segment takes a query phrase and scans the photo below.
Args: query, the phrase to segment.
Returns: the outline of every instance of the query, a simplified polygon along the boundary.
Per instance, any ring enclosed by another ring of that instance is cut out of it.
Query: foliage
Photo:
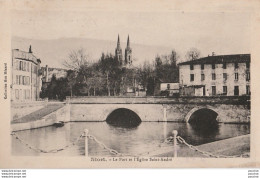
[[[62,78],[56,79],[56,77],[57,76],[53,75],[49,84],[47,87],[43,87],[42,90],[41,94],[41,98],[45,98],[48,97],[50,99],[59,100],[63,100],[67,97],[65,96],[69,96],[70,92],[70,91],[67,78]]]
[[[188,50],[185,56],[186,60],[188,61],[198,59],[200,56],[200,51],[196,48],[192,48]]]
[[[127,89],[131,88],[133,91],[140,90],[146,91],[146,95],[161,95],[157,92],[160,82],[178,82],[179,78],[179,72],[177,62],[179,60],[179,56],[175,50],[172,50],[170,54],[164,55],[157,55],[152,62],[146,61],[138,67],[127,68],[111,54],[106,54],[102,53],[100,59],[96,62],[91,63],[86,51],[81,48],[77,51],[73,51],[69,54],[68,58],[63,64],[71,70],[67,70],[67,77],[58,79],[54,75],[52,78],[50,83],[42,88],[41,97],[47,97],[50,99],[65,99],[66,96],[79,96],[83,95],[88,96],[105,96],[103,95],[111,96],[124,95],[127,93]],[[199,56],[199,51],[193,48],[187,52],[187,56],[195,58]]]
[[[78,72],[82,66],[83,66],[87,65],[89,61],[88,62],[89,56],[84,52],[86,51],[82,48],[78,49],[80,50],[72,50],[69,54],[68,59],[65,60],[63,64],[63,65],[71,70]]]

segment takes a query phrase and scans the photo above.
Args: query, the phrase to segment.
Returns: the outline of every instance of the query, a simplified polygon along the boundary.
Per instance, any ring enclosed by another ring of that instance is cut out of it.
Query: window
[[[250,81],[250,72],[247,72],[246,75],[246,81]]]
[[[25,81],[25,85],[28,85],[28,77],[26,76],[24,77]]]
[[[19,70],[22,70],[23,66],[23,62],[21,60],[19,63]]]
[[[239,95],[239,86],[234,86],[234,95],[237,96]]]
[[[246,68],[249,69],[250,67],[250,63],[248,62],[246,62]]]
[[[223,69],[226,69],[226,63],[223,63]]]
[[[23,83],[21,84],[26,85],[26,78],[27,77],[23,76]]]
[[[24,62],[24,71],[27,71],[27,62]]]
[[[194,70],[194,68],[193,64],[190,64],[190,70]]]
[[[204,64],[201,64],[201,70],[204,70]]]
[[[190,81],[194,81],[194,74],[190,74]]]
[[[17,60],[15,60],[15,66],[16,70],[19,70],[19,61]]]
[[[19,85],[22,85],[23,83],[22,84],[23,78],[20,74],[19,79]]]
[[[15,91],[15,98],[18,99],[19,99],[19,90],[17,88]]]
[[[203,74],[201,74],[201,81],[204,81],[205,79],[205,75]]]
[[[214,73],[212,73],[212,80],[216,80],[216,74]]]
[[[246,87],[246,94],[248,95],[252,94],[250,92],[250,86],[248,84]]]
[[[215,64],[212,64],[212,69],[215,69]]]
[[[27,70],[29,73],[29,62],[27,62]]]
[[[213,96],[216,95],[216,86],[212,86],[212,94]]]
[[[16,75],[16,84],[19,85],[19,75]]]
[[[235,69],[238,69],[238,63],[235,63]]]
[[[170,90],[170,84],[167,84],[167,89]]]
[[[24,99],[30,99],[30,90],[28,89],[26,90],[24,90]]]
[[[34,66],[34,73],[37,74],[37,66]]]
[[[227,86],[223,86],[223,95],[227,95]]]
[[[24,90],[24,97],[22,98],[27,99],[26,96],[26,90]]]
[[[26,71],[26,62],[23,62],[23,71]]]
[[[235,73],[235,80],[237,81],[239,77],[238,78],[238,73]]]
[[[223,73],[223,80],[226,81],[227,79],[227,73]]]

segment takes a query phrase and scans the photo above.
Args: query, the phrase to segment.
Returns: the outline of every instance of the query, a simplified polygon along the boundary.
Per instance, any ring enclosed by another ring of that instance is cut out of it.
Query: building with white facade
[[[160,84],[160,92],[164,92],[164,91],[168,93],[169,96],[174,96],[175,94],[179,94],[179,83],[163,82],[161,83]]]
[[[250,95],[250,54],[237,54],[235,55],[228,55],[210,56],[202,58],[181,63],[179,63],[179,81],[181,90],[180,91],[180,95],[185,96],[219,96],[223,95],[228,96],[235,96]]]
[[[32,53],[31,47],[30,45],[29,52],[21,51],[18,49],[13,49],[12,52],[12,71],[11,92],[11,101],[35,101],[39,99],[39,95],[41,88],[41,79],[40,66],[41,60],[39,59]]]

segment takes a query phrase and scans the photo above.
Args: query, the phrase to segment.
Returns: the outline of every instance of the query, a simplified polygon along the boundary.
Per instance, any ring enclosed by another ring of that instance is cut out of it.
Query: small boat
[[[56,127],[60,127],[64,126],[64,122],[62,121],[60,121],[55,123],[52,125]]]

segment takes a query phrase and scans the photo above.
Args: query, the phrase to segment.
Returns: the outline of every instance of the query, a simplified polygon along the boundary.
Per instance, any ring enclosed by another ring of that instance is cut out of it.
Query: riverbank
[[[56,111],[64,106],[64,104],[60,103],[56,103],[58,104],[48,104],[44,107],[31,113],[11,122],[11,124],[18,123],[22,123],[36,121],[41,119],[45,116],[51,113]]]
[[[11,130],[14,131],[18,131],[22,130],[33,129],[52,125],[55,123],[60,121],[67,122],[69,121],[69,114],[67,111],[66,105],[63,103],[49,103],[44,107],[18,119],[11,121]]]
[[[215,155],[235,156],[238,155],[249,155],[250,151],[250,134],[246,135],[244,135],[227,139],[222,140],[196,146],[197,149],[207,152],[211,153]],[[178,157],[206,157],[208,156],[202,154],[187,147],[182,148],[178,147]],[[174,156],[173,147],[169,147],[171,148],[166,148],[156,152],[148,154],[151,156],[160,157],[172,157]]]

